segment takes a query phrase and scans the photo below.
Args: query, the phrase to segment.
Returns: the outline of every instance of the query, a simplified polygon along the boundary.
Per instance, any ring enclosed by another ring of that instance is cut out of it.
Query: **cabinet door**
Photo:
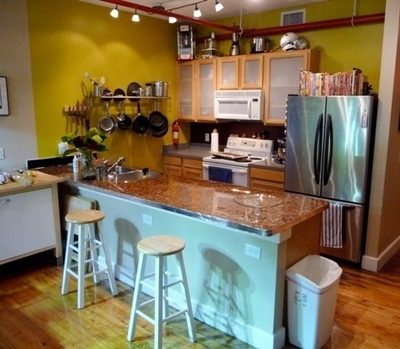
[[[37,190],[0,197],[0,220],[1,224],[0,235],[0,262],[10,260],[37,252],[52,248],[56,246],[56,236],[53,212],[53,203],[51,189],[47,188],[45,189]]]
[[[256,55],[241,56],[240,61],[241,66],[240,69],[240,87],[244,89],[261,89],[263,86],[263,55],[258,54]]]
[[[164,172],[171,175],[180,176],[182,175],[182,160],[180,157],[170,156],[164,156]]]
[[[217,59],[217,89],[239,89],[239,56],[235,56],[233,57],[223,57]]]
[[[216,82],[215,74],[216,70],[215,59],[199,60],[198,63],[198,77],[199,77],[197,86],[198,94],[198,113],[197,118],[198,120],[213,121],[215,120],[214,115],[214,94]]]
[[[202,160],[193,159],[183,158],[182,162],[182,166],[183,176],[189,178],[201,179],[202,177]]]
[[[267,54],[264,56],[265,64],[265,80],[264,84],[265,92],[265,123],[284,125],[286,114],[286,103],[288,94],[298,94],[299,90],[299,74],[301,70],[310,70],[310,50],[297,50],[299,51],[282,52]]]
[[[195,110],[193,95],[193,83],[195,76],[194,61],[189,62],[179,63],[177,68],[178,76],[178,119],[192,119],[194,114],[194,108]]]
[[[259,190],[267,189],[273,187],[283,189],[284,187],[284,172],[282,171],[266,169],[256,168],[252,167],[250,170],[250,188],[254,189]]]

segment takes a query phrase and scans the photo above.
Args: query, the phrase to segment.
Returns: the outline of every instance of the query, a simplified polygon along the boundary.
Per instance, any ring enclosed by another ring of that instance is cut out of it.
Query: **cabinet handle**
[[[1,199],[0,204],[5,204],[11,201],[8,197],[7,199],[2,200]]]

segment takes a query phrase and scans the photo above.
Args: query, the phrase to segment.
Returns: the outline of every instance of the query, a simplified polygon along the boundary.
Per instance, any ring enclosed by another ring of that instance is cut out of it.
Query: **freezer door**
[[[361,261],[364,229],[364,220],[365,208],[361,205],[352,205],[344,205],[343,210],[342,234],[343,246],[342,248],[321,247],[320,252],[324,255],[349,261],[356,263],[360,263]]]
[[[286,153],[285,162],[285,190],[287,191],[311,195],[320,195],[321,177],[321,161],[323,154],[323,138],[325,106],[326,97],[310,97],[288,96],[287,117]]]
[[[366,199],[366,186],[368,178],[368,166],[372,119],[372,97],[366,96],[351,96],[347,97],[328,97],[326,105],[326,125],[324,131],[326,152],[324,155],[322,167],[322,183],[321,196],[325,198],[356,203],[364,203]]]

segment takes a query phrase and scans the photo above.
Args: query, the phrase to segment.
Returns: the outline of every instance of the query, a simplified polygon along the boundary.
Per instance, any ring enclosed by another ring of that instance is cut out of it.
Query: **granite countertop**
[[[18,183],[13,181],[2,185],[0,185],[0,196],[2,195],[11,194],[44,188],[44,187],[48,187],[54,184],[64,181],[64,179],[59,177],[60,176],[55,176],[37,171],[32,171],[33,177],[34,182],[30,185],[22,185]]]
[[[195,144],[183,144],[176,147],[172,146],[166,146],[163,153],[164,155],[181,157],[184,158],[189,158],[201,160],[202,158],[210,155],[210,146],[207,144],[193,143]],[[264,168],[279,171],[284,171],[285,168],[283,164],[279,164],[273,161],[267,161],[249,165],[252,167]]]
[[[94,190],[126,199],[139,202],[216,223],[221,224],[265,236],[282,232],[322,212],[327,206],[325,201],[271,189],[267,191],[255,191],[244,187],[216,182],[197,179],[191,179],[163,174],[155,178],[148,178],[133,182],[126,183],[120,182],[92,180],[75,180],[67,165],[42,169],[47,173],[55,175],[67,181],[69,185]],[[262,193],[266,195],[271,195],[272,207],[263,207],[261,220],[255,221],[251,216],[253,209],[236,202],[233,198],[241,199],[245,194]]]

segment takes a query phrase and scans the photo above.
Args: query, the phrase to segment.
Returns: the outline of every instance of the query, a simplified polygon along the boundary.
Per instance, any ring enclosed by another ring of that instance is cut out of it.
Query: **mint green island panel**
[[[189,282],[195,317],[200,320],[258,348],[282,348],[285,342],[285,330],[283,326],[284,278],[287,261],[287,241],[291,236],[293,230],[289,229],[281,233],[268,236],[262,236],[240,229],[228,226],[224,221],[212,220],[207,215],[194,217],[137,201],[85,188],[78,187],[79,194],[97,201],[100,209],[107,214],[103,226],[106,241],[115,267],[116,277],[122,281],[133,286],[138,255],[136,245],[140,239],[153,235],[177,235],[186,241],[184,256]]]

